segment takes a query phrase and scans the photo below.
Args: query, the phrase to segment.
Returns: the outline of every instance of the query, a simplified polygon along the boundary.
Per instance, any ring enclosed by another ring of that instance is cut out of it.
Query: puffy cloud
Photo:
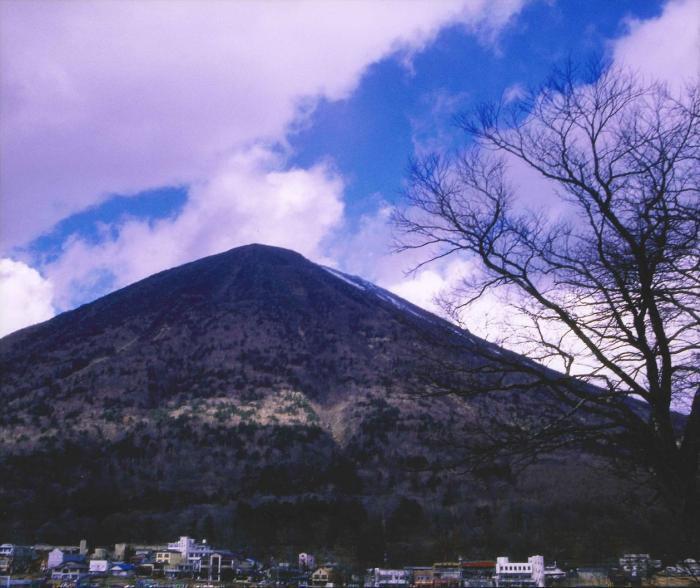
[[[247,243],[256,242],[292,248],[309,257],[325,262],[322,245],[325,239],[343,220],[343,181],[328,162],[324,162],[307,169],[287,168],[283,155],[258,146],[232,154],[209,179],[192,186],[185,208],[174,218],[162,219],[154,223],[142,220],[129,220],[110,232],[98,246],[76,238],[69,241],[57,261],[47,266],[46,271],[57,290],[57,307],[66,309],[104,292],[106,288],[121,287],[163,269]]]
[[[332,265],[336,265],[346,272],[364,277],[421,307],[440,315],[444,315],[444,310],[438,300],[441,296],[457,287],[473,269],[472,262],[455,257],[434,261],[423,267],[418,266],[432,254],[429,248],[412,249],[397,252],[392,221],[393,207],[382,202],[375,213],[362,216],[355,232],[330,249],[330,254],[333,260]],[[482,334],[484,323],[472,319],[486,319],[483,308],[472,317],[461,317],[466,327]]]
[[[503,92],[502,98],[505,104],[507,104],[523,99],[527,94],[527,90],[523,85],[519,83],[515,83],[507,87]]]
[[[489,39],[519,8],[522,0],[505,0],[494,4],[486,0],[322,2],[237,2],[169,0],[146,2],[41,2],[9,0],[0,3],[0,88],[3,131],[0,141],[2,185],[0,195],[0,232],[5,248],[26,243],[61,219],[114,194],[133,194],[151,187],[202,182],[218,169],[231,153],[257,142],[283,142],[286,131],[321,97],[334,100],[348,96],[370,64],[399,50],[409,54],[423,48],[445,24],[461,23]]]
[[[626,23],[628,28],[625,35],[611,43],[612,53],[616,65],[631,67],[650,80],[666,81],[674,89],[690,81],[700,73],[700,28],[687,25],[700,19],[700,4],[693,0],[668,2],[660,17],[644,21],[631,20]],[[401,261],[395,257],[395,268],[389,268],[387,263],[377,260],[374,278],[385,287],[424,308],[440,313],[442,309],[437,300],[457,290],[473,269],[472,260],[458,257],[450,257],[433,262],[413,273],[398,275],[430,257],[428,252],[420,250]],[[459,313],[459,322],[476,334],[522,352],[532,350],[534,344],[527,340],[532,326],[526,316],[518,314],[508,301],[519,300],[517,292],[505,289],[499,292],[490,291]],[[508,174],[512,187],[516,190],[520,206],[547,214],[551,218],[572,218],[572,206],[558,195],[556,185],[515,157],[507,156]],[[415,146],[418,153],[426,150],[449,150],[451,137],[437,136],[434,141],[417,140]],[[545,335],[552,340],[557,340],[567,332],[555,322],[545,325]],[[506,102],[519,99],[525,90],[517,84],[504,90],[503,97]],[[587,355],[581,344],[567,336],[566,343],[576,349],[580,363],[585,363]],[[378,217],[364,222],[377,234]],[[562,367],[561,363],[554,361],[554,367]],[[414,132],[421,128],[414,124]],[[583,369],[580,364],[573,369]]]
[[[660,17],[647,20],[630,19],[627,23],[628,33],[613,43],[613,56],[616,63],[629,66],[644,75],[649,79],[665,81],[673,87],[681,86],[700,75],[700,3],[695,0],[674,0],[667,3]]]
[[[0,337],[19,329],[51,318],[54,314],[54,309],[52,303],[53,289],[52,284],[41,276],[39,272],[24,263],[3,257],[0,261],[0,305],[2,309],[0,316]]]

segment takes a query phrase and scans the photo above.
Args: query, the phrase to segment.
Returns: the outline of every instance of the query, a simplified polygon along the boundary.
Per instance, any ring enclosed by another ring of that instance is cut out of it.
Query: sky
[[[467,273],[470,261],[456,258],[407,274],[420,259],[414,254],[392,253],[391,210],[400,204],[408,162],[416,154],[457,147],[465,141],[452,125],[453,117],[485,101],[508,100],[537,85],[568,58],[579,63],[598,55],[679,88],[700,71],[700,0],[651,1],[647,0],[560,0],[258,1],[133,0],[116,2],[2,0],[0,10],[0,336],[46,319],[164,269],[254,241],[293,249],[313,260],[371,280],[432,311],[435,297]],[[494,308],[481,308],[468,327],[481,335]],[[538,184],[524,174],[518,180],[535,195]]]

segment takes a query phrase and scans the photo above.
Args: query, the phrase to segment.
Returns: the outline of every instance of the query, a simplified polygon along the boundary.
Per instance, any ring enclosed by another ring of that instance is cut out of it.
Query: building
[[[73,562],[74,563],[84,563],[85,558],[81,556],[77,547],[64,547],[60,548],[56,548],[49,552],[47,562],[47,569],[53,569],[65,563]]]
[[[164,576],[168,578],[177,578],[192,577],[195,571],[194,566],[188,559],[186,555],[177,549],[162,549],[155,552],[154,559],[156,568],[162,570]]]
[[[235,572],[236,576],[240,578],[246,578],[251,582],[256,575],[261,566],[259,562],[251,558],[247,558],[237,562]]]
[[[619,564],[621,572],[627,577],[631,579],[642,578],[648,578],[657,570],[661,569],[662,566],[660,560],[652,560],[649,554],[626,554],[619,558]]]
[[[462,588],[489,588],[494,586],[494,579],[496,571],[496,561],[468,561],[461,564]]]
[[[203,539],[201,543],[196,542],[194,539],[187,536],[181,536],[177,542],[168,543],[167,550],[179,551],[183,557],[183,560],[192,565],[194,571],[199,573],[202,560],[208,558],[213,552],[212,548]]]
[[[335,568],[328,566],[323,566],[316,569],[311,576],[310,585],[315,588],[334,588],[337,582],[337,574]]]
[[[298,556],[298,565],[301,570],[310,570],[316,567],[315,561],[315,557],[311,554],[305,553],[300,553]]]
[[[495,578],[497,587],[509,586],[510,587],[545,587],[544,560],[542,556],[536,555],[528,558],[528,562],[510,562],[508,557],[498,557],[496,561]]]
[[[36,558],[36,552],[32,547],[6,543],[0,546],[0,572],[9,573],[27,572]]]
[[[155,563],[159,564],[163,564],[165,566],[175,566],[187,560],[185,559],[180,551],[168,549],[169,550],[160,550],[155,553]]]
[[[92,559],[101,560],[105,560],[109,559],[110,555],[109,550],[103,547],[97,547],[93,552],[90,557]]]
[[[133,564],[121,562],[113,563],[109,570],[110,576],[121,577],[130,577],[134,575],[135,571],[135,567]]]
[[[173,579],[176,578],[191,578],[194,574],[194,570],[192,564],[183,561],[183,562],[173,565],[165,565],[162,570],[165,577]]]
[[[459,588],[462,580],[462,568],[460,562],[442,562],[433,564],[433,588]]]
[[[233,579],[236,568],[236,558],[232,552],[224,550],[213,550],[206,556],[200,556],[200,564],[197,576],[201,579],[219,582]]]
[[[127,556],[128,547],[128,543],[116,543],[114,550],[114,558],[118,561],[125,561]]]
[[[106,559],[91,559],[89,562],[89,573],[92,575],[106,575],[110,567],[110,562]]]
[[[367,571],[364,584],[365,588],[404,588],[408,587],[410,579],[409,573],[404,569],[394,569],[372,568]]]
[[[545,566],[545,584],[548,586],[564,580],[567,578],[567,573],[563,570],[558,567],[555,562],[555,564],[550,566]]]
[[[55,581],[63,583],[72,582],[78,582],[88,577],[89,575],[89,568],[86,563],[79,561],[67,561],[53,568],[51,572],[51,579]]]
[[[410,576],[410,585],[416,588],[425,588],[432,587],[433,583],[433,567],[415,566],[411,567],[405,568]]]

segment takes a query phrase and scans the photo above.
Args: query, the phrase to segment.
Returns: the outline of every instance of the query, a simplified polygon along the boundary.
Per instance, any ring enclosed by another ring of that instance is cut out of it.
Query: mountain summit
[[[474,431],[497,427],[503,416],[528,414],[535,419],[544,406],[537,394],[509,394],[477,401],[432,393],[427,373],[483,362],[477,350],[490,344],[364,280],[312,263],[293,251],[260,245],[248,245],[164,271],[39,325],[23,329],[0,340],[0,402],[0,535],[20,540],[66,541],[80,535],[99,542],[161,540],[189,532],[231,544],[268,548],[343,547],[365,562],[375,561],[388,551],[397,562],[403,558],[451,555],[458,546],[478,555],[530,545],[595,554],[630,538],[643,538],[652,533],[620,502],[621,488],[592,456],[560,453],[520,473],[498,464],[468,474],[441,465],[459,462]],[[600,530],[609,520],[616,523],[601,541]]]

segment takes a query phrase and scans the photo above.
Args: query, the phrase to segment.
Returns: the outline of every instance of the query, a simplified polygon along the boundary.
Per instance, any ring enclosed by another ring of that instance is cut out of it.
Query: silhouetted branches
[[[456,119],[471,143],[457,158],[433,154],[412,163],[406,208],[394,216],[403,237],[399,249],[423,249],[427,256],[419,267],[456,254],[478,261],[478,270],[460,283],[445,300],[455,317],[486,293],[508,290],[516,332],[506,342],[535,361],[529,363],[486,344],[479,345],[481,360],[458,375],[446,365],[442,383],[432,372],[426,379],[434,392],[475,396],[534,391],[561,404],[539,427],[520,428],[517,422],[498,439],[484,439],[484,455],[493,456],[488,447],[525,455],[562,444],[627,440],[639,468],[652,470],[657,486],[669,505],[697,528],[700,439],[700,93],[696,85],[677,97],[660,84],[644,85],[630,72],[603,67],[591,70],[583,83],[571,67],[555,73],[546,85],[517,103],[484,106]],[[510,181],[514,164],[523,165],[548,183],[552,194],[520,194]],[[540,202],[540,207],[527,206],[525,196]],[[680,418],[673,412],[678,406],[688,417]],[[557,216],[551,209],[554,203],[562,212]]]

